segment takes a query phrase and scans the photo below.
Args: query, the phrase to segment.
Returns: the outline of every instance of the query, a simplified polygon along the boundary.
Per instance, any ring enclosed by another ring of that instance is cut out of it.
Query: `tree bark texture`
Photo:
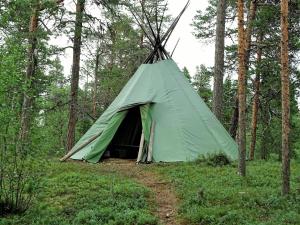
[[[99,56],[100,58],[99,50],[97,50],[95,64],[94,80],[93,97],[93,117],[96,118],[97,116],[97,108],[96,110],[97,104],[96,104],[97,102],[97,93],[98,81],[98,77],[99,61]]]
[[[270,135],[271,130],[270,126],[271,122],[270,109],[270,104],[267,100],[261,109],[261,115],[263,123],[262,124],[262,129],[261,140],[264,140],[261,142],[260,149],[260,159],[263,160],[267,160],[269,156],[269,151],[270,145],[267,144],[272,141],[272,137],[271,139]],[[263,81],[262,86],[264,86],[264,82]]]
[[[77,113],[78,91],[79,81],[80,65],[81,43],[83,17],[83,15],[85,0],[77,0],[76,7],[75,32],[74,30],[73,54],[73,58],[71,78],[71,90],[70,94],[69,117],[68,127],[67,142],[67,151],[71,150],[75,143],[75,131],[77,119]]]
[[[253,23],[256,17],[257,5],[257,0],[251,0],[249,8],[249,12],[247,16],[247,27],[245,33],[245,70],[248,71],[250,54],[251,50],[251,43],[252,43],[251,39],[252,37]]]
[[[235,99],[235,103],[231,119],[231,125],[229,131],[230,134],[233,139],[236,139],[238,126],[238,120],[239,116],[238,115],[239,111],[238,100],[238,96],[236,96]]]
[[[251,129],[251,140],[249,154],[249,159],[252,160],[254,159],[255,150],[256,142],[257,123],[257,119],[259,102],[259,98],[260,80],[260,67],[262,55],[262,49],[260,46],[257,51],[257,64],[256,73],[254,81],[254,92],[252,108],[252,112]],[[259,34],[257,42],[260,43],[262,42],[262,34]]]
[[[248,13],[249,11],[247,18],[247,27],[245,33],[245,59],[245,73],[247,73],[249,65],[249,61],[251,49],[251,45],[252,41],[251,41],[253,26],[253,21],[254,21],[256,17],[257,7],[257,2],[256,0],[252,0],[250,3]],[[233,112],[231,120],[230,134],[234,139],[236,136],[238,127],[237,124],[239,114],[238,113],[238,107],[236,107]],[[238,102],[237,102],[236,105],[238,105]],[[238,101],[238,99],[237,97],[237,101]]]
[[[289,193],[290,189],[290,164],[289,143],[289,133],[290,129],[289,125],[290,115],[290,107],[289,78],[289,74],[288,43],[288,0],[281,0],[281,86],[282,86],[281,90],[282,104],[282,194],[285,195]]]
[[[221,121],[222,121],[223,108],[223,87],[224,65],[224,61],[225,39],[225,27],[226,5],[226,0],[219,0],[217,8],[217,21],[216,28],[215,51],[215,55],[214,72],[214,76],[213,99],[213,111],[216,117]]]
[[[239,63],[238,70],[238,96],[239,104],[238,135],[239,157],[239,163],[238,170],[241,176],[246,176],[246,88],[245,86],[246,82],[245,59],[245,41],[244,18],[244,4],[243,0],[237,0],[238,16],[238,65]]]
[[[23,100],[21,114],[21,119],[19,136],[19,140],[22,145],[27,142],[29,130],[30,129],[33,103],[33,85],[35,73],[36,72],[37,60],[36,50],[37,46],[37,38],[36,34],[37,32],[40,7],[39,1],[38,1],[33,9],[29,25],[29,34],[28,41],[29,45],[28,50],[28,59],[25,77],[25,90],[23,94]]]

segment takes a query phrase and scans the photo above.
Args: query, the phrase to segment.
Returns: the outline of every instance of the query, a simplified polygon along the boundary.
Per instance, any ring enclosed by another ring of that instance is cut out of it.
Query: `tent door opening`
[[[128,112],[126,116],[120,125],[117,131],[102,158],[113,158],[132,159],[136,159],[138,154],[142,129],[142,125],[141,120],[140,111],[139,107],[135,107],[128,110]]]

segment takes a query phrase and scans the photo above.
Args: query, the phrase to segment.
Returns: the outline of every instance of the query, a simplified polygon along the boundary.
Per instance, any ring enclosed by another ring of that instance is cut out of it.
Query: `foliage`
[[[0,131],[0,215],[15,213],[22,213],[27,210],[32,203],[38,188],[41,175],[43,160],[39,160],[43,154],[37,146],[39,142],[40,133],[35,133],[34,130],[41,124],[41,120],[37,115],[40,109],[36,104],[35,100],[46,92],[46,88],[51,82],[51,75],[49,78],[46,71],[51,67],[51,55],[54,53],[47,43],[48,39],[48,34],[42,25],[34,35],[38,40],[35,52],[39,59],[37,64],[34,69],[35,73],[34,79],[29,81],[25,76],[28,64],[27,54],[29,46],[28,24],[34,6],[33,1],[27,0],[25,1],[1,2],[0,37],[0,108],[0,123],[2,128]],[[21,125],[21,121],[23,100],[25,95],[33,98],[33,104],[28,107],[28,116],[34,118],[31,129],[28,132],[29,139],[24,142],[20,141],[19,133]],[[43,12],[41,18],[46,17],[49,19],[55,11],[56,7],[49,5]]]
[[[263,224],[267,225],[298,224],[300,220],[300,194],[294,191],[289,197],[284,197],[280,196],[280,164],[277,162],[271,162],[257,161],[248,164],[248,175],[245,179],[237,175],[236,165],[219,167],[206,166],[205,161],[201,164],[197,163],[165,164],[151,169],[164,174],[165,179],[169,180],[174,185],[181,200],[179,208],[180,217],[184,219],[186,224]],[[292,162],[292,170],[291,185],[293,190],[299,187],[299,181],[297,181],[297,174],[300,170],[299,164]]]
[[[208,106],[211,106],[212,97],[212,93],[210,83],[211,79],[213,75],[211,68],[208,68],[203,65],[200,65],[200,66],[196,68],[196,73],[193,79],[192,85],[194,86],[197,92]]]
[[[223,153],[216,153],[218,154],[213,154],[205,156],[200,156],[196,161],[196,163],[200,163],[200,164],[204,162],[206,164],[210,166],[217,167],[217,166],[221,166],[230,165],[231,163],[230,159]]]
[[[34,205],[22,216],[17,215],[4,217],[0,221],[0,225],[26,224],[30,224],[34,225],[39,224],[70,224],[74,225],[85,224],[89,225],[100,224],[115,225],[120,224],[129,225],[133,224],[142,225],[146,224],[153,225],[157,224],[157,219],[151,213],[151,209],[147,200],[150,194],[149,190],[128,179],[113,173],[106,172],[100,165],[92,165],[80,163],[69,163],[51,163],[47,168],[45,177],[40,181],[43,187],[38,194]]]
[[[212,41],[216,35],[216,30],[215,32],[216,25],[217,7],[218,1],[214,0],[209,0],[208,5],[206,9],[202,11],[201,10],[197,10],[197,12],[193,19],[192,26],[194,28],[194,32],[193,33],[196,38],[201,40],[208,41]],[[236,3],[235,1],[229,0],[227,1],[226,14],[226,28],[225,35],[229,37],[233,34],[237,33],[237,32],[234,28],[233,30],[235,16],[236,10],[235,12]]]
[[[74,31],[74,13],[63,7],[57,7],[55,1],[43,1],[43,9],[39,13],[39,22],[38,31],[34,34],[37,39],[36,53],[37,63],[34,78],[28,83],[25,78],[28,61],[28,26],[36,0],[0,1],[0,126],[0,214],[19,213],[29,210],[22,215],[8,215],[0,220],[1,224],[157,224],[157,219],[152,216],[147,201],[149,191],[134,182],[116,175],[98,171],[98,165],[66,164],[52,163],[48,169],[44,167],[45,162],[40,159],[64,154],[67,127],[70,84],[69,79],[60,60],[60,53],[68,47],[69,42],[63,46],[51,46],[51,41],[58,37],[69,38],[69,34]],[[248,124],[250,128],[251,103],[254,91],[253,78],[260,74],[259,113],[257,137],[256,158],[268,159],[267,162],[256,162],[249,165],[250,175],[244,179],[237,177],[233,166],[222,166],[228,162],[226,158],[219,155],[210,157],[204,162],[164,166],[164,171],[158,170],[166,175],[175,184],[183,202],[180,209],[181,214],[189,223],[212,224],[295,224],[300,221],[299,194],[294,193],[288,198],[279,197],[279,164],[272,161],[280,159],[281,134],[280,69],[279,59],[280,39],[279,1],[266,1],[258,7],[256,19],[253,24],[253,42],[250,53],[247,98]],[[143,61],[151,46],[131,15],[124,6],[132,1],[88,1],[84,14],[83,47],[80,88],[78,106],[78,120],[76,134],[77,139],[88,129],[93,122],[110,104],[137,68]],[[300,120],[297,100],[299,99],[299,51],[300,47],[299,4],[290,1],[290,33],[291,115],[291,156],[300,162]],[[226,13],[226,78],[224,84],[224,125],[228,130],[232,113],[235,106],[236,82],[235,78],[237,61],[235,1],[229,0]],[[198,12],[193,21],[194,35],[202,41],[213,40],[215,33],[216,0],[210,0],[206,11]],[[212,97],[211,86],[212,69],[201,65],[192,79],[186,66],[182,70],[207,105],[211,106]],[[33,103],[30,112],[32,122],[27,143],[18,143],[23,97],[25,93],[33,97]],[[153,5],[158,1],[148,0],[146,10],[153,13]],[[257,62],[256,53],[260,47],[263,51],[262,61]],[[291,184],[299,189],[300,183],[294,176]],[[299,173],[299,165],[293,165],[292,175]],[[40,183],[42,170],[47,173]],[[26,149],[25,153],[17,151],[19,148]],[[259,43],[259,35],[263,35],[263,40]],[[159,5],[164,5],[165,1],[159,0]],[[90,12],[93,7],[98,15]],[[94,103],[97,111],[92,113]],[[37,193],[37,201],[33,201]],[[95,102],[91,101],[95,95]]]
[[[24,212],[31,206],[35,196],[39,187],[42,168],[43,168],[42,164],[43,160],[40,161],[40,162],[35,159],[28,157],[20,157],[20,154],[15,153],[15,145],[11,148],[6,146],[6,149],[0,149],[0,213],[0,217],[9,214],[19,214]]]
[[[274,153],[278,155],[278,159],[281,159],[281,103],[280,56],[280,39],[281,35],[280,26],[280,1],[262,1],[265,3],[258,3],[257,7],[255,20],[251,24],[253,28],[252,37],[249,54],[249,62],[247,74],[247,127],[247,135],[250,139],[252,105],[255,88],[254,83],[255,77],[260,77],[258,120],[256,155],[257,158],[268,159],[269,155]],[[222,123],[228,131],[232,122],[231,120],[236,103],[236,93],[237,53],[237,37],[236,26],[237,22],[236,13],[236,1],[227,1],[226,15],[225,66],[224,98],[223,117]],[[297,102],[299,95],[298,91],[299,87],[299,36],[300,32],[299,19],[299,5],[292,1],[289,4],[289,57],[291,97],[291,136],[290,141],[292,152],[292,157],[295,157],[298,146],[295,136],[299,129],[300,124],[296,122],[299,111],[299,105]],[[215,36],[215,30],[217,1],[211,0],[205,10],[197,11],[192,24],[194,31],[194,36],[198,39],[203,42],[214,40]],[[249,1],[245,5],[246,18],[249,19],[250,6]],[[257,53],[261,48],[262,56],[261,60],[257,60]],[[245,28],[249,25],[246,21]]]
[[[187,68],[188,67],[184,67],[182,70],[183,75],[188,79],[189,83],[192,83],[191,78],[192,80],[190,73]]]
[[[232,79],[231,77],[227,76],[225,79],[223,87],[224,91],[224,98],[223,117],[223,123],[224,127],[228,130],[231,125],[231,119],[234,107],[235,107],[236,101],[237,85],[237,81]]]

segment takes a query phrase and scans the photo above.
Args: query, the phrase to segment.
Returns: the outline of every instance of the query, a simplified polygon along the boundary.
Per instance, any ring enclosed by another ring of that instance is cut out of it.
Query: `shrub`
[[[11,147],[6,146],[0,149],[0,217],[9,214],[17,214],[25,212],[29,208],[35,195],[39,182],[39,170],[40,164],[41,163],[37,164],[37,160],[33,160],[33,158],[21,154],[17,151],[15,146]]]
[[[196,161],[196,163],[201,163],[203,162],[210,166],[217,167],[217,166],[221,166],[230,165],[231,163],[231,162],[227,156],[223,153],[216,153],[218,154],[213,154],[205,156],[200,156]]]
[[[297,178],[297,185],[298,183],[297,192],[300,196],[300,176],[298,177]]]

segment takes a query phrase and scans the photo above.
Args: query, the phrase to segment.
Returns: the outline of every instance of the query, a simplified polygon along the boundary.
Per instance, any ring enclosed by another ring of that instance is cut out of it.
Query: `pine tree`
[[[76,11],[75,28],[74,32],[73,53],[73,59],[71,79],[70,103],[69,116],[68,128],[67,141],[67,151],[71,150],[75,143],[75,131],[77,119],[77,113],[78,95],[79,81],[80,65],[81,45],[82,33],[83,15],[85,0],[77,0],[76,7]]]
[[[281,83],[282,89],[281,87],[282,103],[282,178],[283,182],[282,185],[282,194],[285,195],[290,192],[290,164],[289,143],[289,135],[290,129],[289,125],[290,121],[290,104],[289,81],[289,70],[288,47],[288,0],[281,0]]]
[[[214,76],[213,99],[213,106],[212,108],[214,113],[219,120],[222,121],[223,109],[223,88],[224,66],[224,61],[225,39],[225,27],[226,5],[226,0],[219,0],[217,8],[216,34],[215,43],[215,53]]]
[[[245,59],[245,41],[244,18],[244,4],[243,0],[238,0],[237,4],[238,14],[238,59],[239,63],[238,76],[238,100],[239,104],[238,109],[239,109],[238,130],[238,134],[239,156],[239,172],[241,176],[246,176],[246,88],[245,86],[246,82]]]

